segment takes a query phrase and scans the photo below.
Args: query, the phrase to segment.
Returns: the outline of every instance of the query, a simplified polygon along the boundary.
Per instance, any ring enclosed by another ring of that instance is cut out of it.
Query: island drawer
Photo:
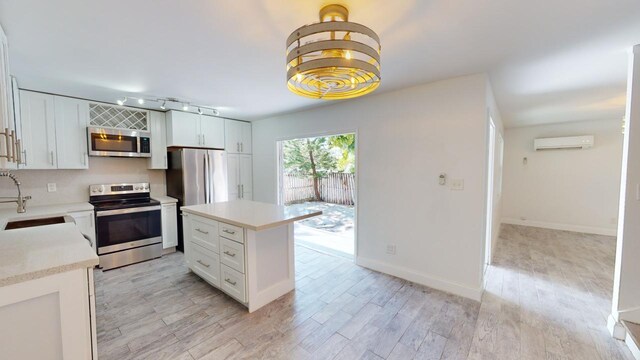
[[[246,302],[245,275],[221,263],[221,289],[231,296],[235,298],[244,303]]]
[[[245,273],[245,266],[244,245],[234,241],[221,237],[220,240],[220,246],[221,250],[220,254],[222,263],[242,273]]]
[[[189,247],[188,259],[189,259],[191,269],[208,282],[215,286],[220,287],[220,262],[219,255],[198,245],[192,243]]]
[[[233,225],[220,222],[218,231],[220,236],[242,243],[244,243],[244,233],[243,228]]]
[[[194,216],[190,216],[191,236],[193,242],[216,253],[219,253],[218,228],[217,222],[210,221],[206,219],[202,219]]]

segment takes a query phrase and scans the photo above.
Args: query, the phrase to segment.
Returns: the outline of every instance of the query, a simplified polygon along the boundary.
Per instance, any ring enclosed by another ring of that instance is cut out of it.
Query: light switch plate
[[[57,190],[57,188],[56,183],[48,183],[47,186],[47,191],[50,192],[56,192]]]
[[[459,191],[464,190],[464,180],[462,179],[452,179],[450,182],[451,186],[451,190],[455,190]]]

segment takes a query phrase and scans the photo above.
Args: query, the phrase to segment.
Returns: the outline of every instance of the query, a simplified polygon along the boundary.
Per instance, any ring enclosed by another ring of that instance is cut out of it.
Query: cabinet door
[[[7,127],[10,131],[14,129],[19,137],[19,131],[15,127],[13,108],[12,83],[10,75],[9,66],[8,44],[7,39],[0,26],[0,128],[3,132]],[[15,161],[10,162],[5,158],[0,158],[0,169],[15,169],[17,166]],[[7,155],[9,149],[6,148],[6,143],[3,137],[0,143],[0,154]]]
[[[252,196],[252,155],[239,155],[239,172],[240,194],[240,198],[244,199],[251,200]]]
[[[251,123],[244,122],[240,122],[239,129],[240,127],[240,147],[241,153],[248,154],[252,154],[252,128]]]
[[[167,125],[167,146],[177,146],[200,147],[202,144],[200,129],[200,116],[201,115],[177,111],[170,111],[166,113]]]
[[[240,180],[239,176],[240,166],[240,159],[239,155],[235,154],[228,154],[227,159],[227,176],[228,180],[229,200],[235,200],[239,199],[240,191]]]
[[[225,127],[223,119],[205,115],[201,115],[200,118],[201,119],[200,126],[203,142],[203,146],[207,148],[224,149],[225,145]]]
[[[164,249],[177,246],[178,245],[177,230],[177,204],[166,204],[161,207],[162,215],[162,227],[163,247]]]
[[[56,145],[57,163],[58,169],[88,169],[87,127],[89,123],[89,105],[87,101],[66,97],[54,96]]]
[[[91,244],[96,252],[96,240],[94,216],[94,211],[83,211],[79,212],[74,212],[67,214],[73,218],[81,233],[86,236],[90,238]]]
[[[20,168],[29,169],[57,169],[55,126],[54,96],[35,92],[25,91],[20,91],[23,152],[23,161],[25,164]]]
[[[239,126],[240,122],[234,120],[230,120],[226,119],[225,122],[225,150],[229,153],[240,153],[240,135],[241,131]]]
[[[151,157],[148,161],[148,169],[167,169],[167,155],[166,126],[165,113],[154,111],[150,111],[150,123],[149,121],[151,136]]]

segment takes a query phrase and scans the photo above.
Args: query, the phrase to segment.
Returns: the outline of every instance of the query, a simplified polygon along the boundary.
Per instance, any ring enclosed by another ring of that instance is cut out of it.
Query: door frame
[[[497,129],[492,117],[489,115],[488,124],[488,135],[487,166],[487,192],[486,207],[484,256],[483,263],[483,273],[492,262],[493,236],[493,222],[495,187],[495,162],[497,138]]]
[[[283,205],[283,182],[282,178],[284,167],[283,160],[282,145],[284,141],[299,139],[319,137],[324,137],[347,134],[355,134],[355,179],[354,206],[354,247],[353,262],[357,264],[359,241],[358,243],[359,223],[359,191],[360,187],[359,180],[359,134],[358,129],[346,129],[342,130],[317,132],[303,133],[276,138],[275,144],[276,162],[276,197],[278,205]]]

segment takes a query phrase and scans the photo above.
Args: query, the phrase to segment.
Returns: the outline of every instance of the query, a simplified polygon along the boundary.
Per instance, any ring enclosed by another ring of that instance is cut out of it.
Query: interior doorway
[[[278,141],[279,164],[278,169],[278,202],[290,209],[307,208],[323,211],[323,215],[295,223],[295,243],[319,251],[353,260],[355,256],[356,244],[355,224],[356,216],[356,133],[343,133],[342,134],[315,136]]]

